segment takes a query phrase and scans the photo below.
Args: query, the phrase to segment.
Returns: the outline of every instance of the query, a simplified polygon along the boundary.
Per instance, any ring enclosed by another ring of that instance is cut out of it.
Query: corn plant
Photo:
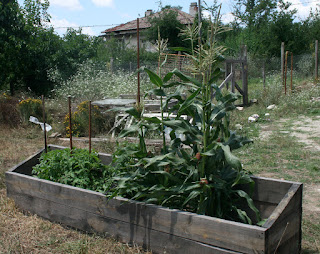
[[[260,221],[259,211],[255,207],[249,194],[244,191],[244,185],[248,185],[252,192],[254,184],[248,172],[243,169],[240,160],[231,152],[252,141],[238,135],[233,131],[229,129],[229,121],[228,112],[235,108],[234,103],[239,97],[232,93],[223,94],[215,83],[221,73],[219,65],[223,59],[222,55],[224,48],[218,45],[215,36],[223,30],[216,21],[211,27],[211,33],[206,44],[201,44],[189,54],[194,63],[193,68],[194,77],[188,76],[176,69],[162,77],[149,69],[144,68],[150,80],[157,87],[148,92],[167,99],[160,109],[169,113],[169,117],[154,118],[143,117],[143,110],[136,108],[127,109],[126,112],[136,118],[136,124],[120,132],[120,137],[126,136],[133,133],[137,133],[140,141],[137,146],[121,146],[115,156],[114,161],[121,173],[113,179],[118,183],[110,195],[110,197],[118,195],[133,199],[216,217],[240,221],[251,224],[252,220],[242,208],[244,204],[256,214],[255,221]],[[162,153],[156,155],[146,149],[145,136],[148,131],[158,130],[164,135],[163,128],[171,128],[170,136],[171,140],[168,145],[164,138]],[[173,100],[177,101],[174,107],[169,108],[168,103]],[[173,76],[177,76],[180,81],[171,81]],[[194,30],[190,29],[192,36],[198,28],[194,26]],[[174,92],[167,92],[168,88],[174,88]],[[215,91],[215,95],[212,99],[212,91]],[[193,37],[189,36],[190,40],[193,41]],[[186,98],[183,94],[189,94]]]

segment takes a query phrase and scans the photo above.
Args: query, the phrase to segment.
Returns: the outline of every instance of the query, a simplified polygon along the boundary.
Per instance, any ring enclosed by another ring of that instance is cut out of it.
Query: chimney
[[[192,2],[190,5],[189,12],[189,14],[193,16],[194,17],[197,15],[198,11],[198,7],[196,2]]]
[[[153,12],[153,11],[149,9],[149,11],[148,9],[145,13],[145,17],[149,16],[154,13]]]

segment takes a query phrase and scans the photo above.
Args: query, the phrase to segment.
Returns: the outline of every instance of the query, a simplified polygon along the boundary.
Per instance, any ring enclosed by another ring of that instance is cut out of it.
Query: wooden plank
[[[242,59],[226,59],[225,62],[228,63],[233,63],[240,64],[244,62],[246,60]]]
[[[299,246],[297,247],[295,252],[289,252],[282,247],[284,251],[283,253],[299,253],[301,246],[301,232],[302,210],[302,184],[293,184],[287,193],[268,220],[265,224],[264,227],[268,228],[267,233],[267,244],[269,253],[274,253],[278,245],[280,239],[281,239],[280,246],[285,246],[287,241],[290,239],[299,239],[295,242],[291,242],[291,245]]]
[[[247,54],[247,47],[248,46],[244,45],[242,51],[243,49],[243,63],[241,64],[242,66],[242,80],[243,98],[243,105],[247,105],[249,104],[248,89],[248,71]]]
[[[16,165],[7,171],[8,172],[15,172],[28,175],[31,175],[32,169],[33,166],[39,163],[39,158],[41,154],[44,150],[44,148],[42,149],[40,149],[36,154],[29,157],[27,159]]]
[[[253,199],[258,201],[265,202],[278,205],[289,190],[294,182],[291,182],[283,180],[273,179],[253,176],[252,178],[255,182],[255,188],[253,196]]]
[[[231,81],[231,90],[233,94],[235,91],[235,77],[236,79],[235,72],[235,64],[233,63],[231,63],[231,72],[233,75]]]
[[[13,193],[23,193],[37,198],[46,199],[52,202],[58,200],[57,202],[106,217],[144,227],[150,227],[152,224],[152,229],[162,232],[197,241],[222,248],[226,248],[245,253],[264,253],[264,244],[265,229],[258,227],[196,214],[169,209],[153,205],[149,205],[120,198],[108,201],[102,194],[69,186],[18,174],[12,172],[7,174],[7,185],[8,195],[13,197]]]
[[[231,81],[233,77],[233,73],[231,72],[220,85],[219,88],[220,89],[222,89],[226,84],[228,87],[228,82],[229,82]],[[212,99],[215,95],[215,92],[212,93]]]
[[[209,254],[213,253],[220,254],[240,254],[239,252],[223,249],[187,239],[179,237],[174,235],[152,230],[152,225],[146,227],[138,226],[134,224],[116,220],[83,210],[66,205],[27,195],[23,193],[12,193],[15,197],[15,201],[17,205],[25,210],[29,211],[51,221],[57,222],[88,232],[98,233],[113,237],[120,241],[132,244],[138,244],[145,248],[153,251],[153,253],[173,253],[182,254],[189,253],[191,254],[196,253]],[[147,223],[152,223],[152,221],[147,221]]]
[[[238,84],[235,82],[235,87],[239,92],[241,95],[244,95],[244,93]]]

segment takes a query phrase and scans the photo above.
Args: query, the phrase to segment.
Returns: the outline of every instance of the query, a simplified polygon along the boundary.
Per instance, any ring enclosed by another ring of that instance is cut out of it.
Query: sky
[[[151,9],[155,11],[159,10],[159,0],[50,0],[50,6],[48,11],[51,16],[51,24],[59,35],[63,35],[66,31],[67,27],[72,27],[76,29],[82,26],[82,32],[91,35],[96,36],[101,35],[101,32],[111,27],[134,20],[139,17],[144,17],[146,10]],[[311,6],[314,11],[320,1],[320,0],[288,0],[293,4],[292,7],[298,9],[297,19],[304,19],[308,16]],[[222,19],[224,22],[228,22],[232,20],[232,7],[235,1],[231,0],[218,0],[217,2],[222,4]],[[182,10],[188,13],[190,4],[192,2],[199,2],[196,0],[161,0],[162,6],[169,5],[178,6],[176,5],[182,6]],[[206,0],[205,2],[209,5],[213,3],[213,0]],[[23,4],[23,0],[18,0],[19,4]]]

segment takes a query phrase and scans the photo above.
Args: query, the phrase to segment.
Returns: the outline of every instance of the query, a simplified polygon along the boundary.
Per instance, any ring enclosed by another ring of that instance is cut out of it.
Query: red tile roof
[[[106,30],[101,33],[109,34],[113,32],[122,32],[133,31],[137,29],[137,22],[138,21],[135,20],[128,22]],[[177,11],[177,20],[178,20],[183,24],[187,25],[189,24],[193,24],[194,17],[191,15],[180,10],[174,9],[171,10]],[[150,15],[150,16],[144,17],[139,19],[139,28],[141,29],[145,29],[150,27],[151,25],[148,21],[148,17],[158,17],[161,12],[164,12],[162,11]]]

